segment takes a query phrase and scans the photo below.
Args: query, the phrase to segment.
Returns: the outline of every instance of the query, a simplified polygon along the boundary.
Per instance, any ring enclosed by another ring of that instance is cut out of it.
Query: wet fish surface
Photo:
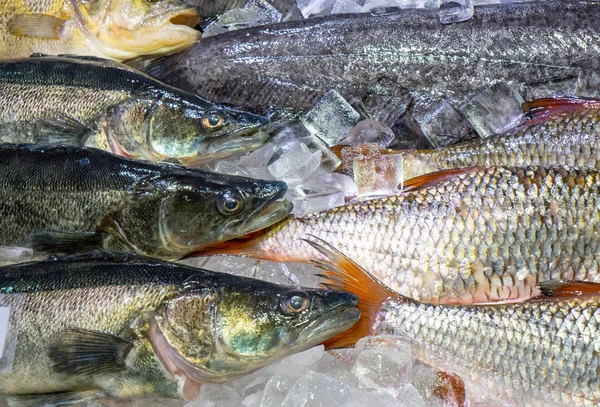
[[[600,99],[563,98],[538,100],[526,103],[527,109],[532,111],[528,120],[525,124],[505,134],[482,139],[478,139],[435,150],[382,150],[383,153],[403,153],[403,164],[404,178],[408,179],[428,173],[447,169],[474,166],[503,165],[519,166],[526,165],[560,165],[579,166],[600,169]]]
[[[40,56],[0,62],[0,87],[3,97],[0,103],[0,142],[5,143],[82,145],[100,148],[124,156],[153,161],[175,161],[188,165],[195,165],[257,148],[265,142],[268,136],[263,132],[256,133],[258,128],[267,123],[267,119],[235,109],[212,103],[197,96],[164,84],[138,71],[116,62],[96,58]]]
[[[90,55],[122,61],[142,57],[157,56],[179,51],[189,46],[200,38],[200,32],[193,29],[198,21],[198,17],[194,9],[184,3],[177,0],[148,1],[134,0],[97,0],[92,2],[83,0],[1,0],[0,5],[0,58],[5,59],[10,58],[27,57],[33,53]]]
[[[320,257],[302,238],[315,236],[352,255],[357,263],[368,269],[387,286],[403,295],[428,302],[465,303],[513,300],[530,298],[537,282],[552,279],[582,280],[600,282],[598,263],[600,211],[600,172],[594,169],[559,167],[513,167],[491,166],[448,170],[415,178],[405,184],[405,193],[354,203],[298,218],[289,218],[262,232],[206,249],[206,253],[229,253],[269,260],[309,262]]]
[[[362,316],[361,321],[349,330],[326,342],[329,347],[348,346],[366,334],[383,333],[411,338],[412,352],[421,361],[458,376],[464,381],[472,403],[476,404],[480,402],[521,407],[544,406],[590,406],[599,404],[600,387],[597,379],[598,365],[597,355],[600,312],[600,285],[596,283],[552,281],[541,282],[538,286],[539,294],[534,298],[520,303],[506,304],[458,306],[425,304],[403,296],[382,285],[357,264],[322,241],[314,246],[331,260],[332,264],[323,264],[327,287],[346,290],[358,294]]]
[[[0,190],[5,197],[0,204],[1,223],[0,246],[31,247],[50,254],[71,253],[93,249],[119,250],[170,259],[177,259],[210,243],[228,239],[265,227],[285,217],[291,209],[291,203],[282,199],[287,189],[286,183],[278,181],[263,181],[211,173],[172,165],[158,165],[122,158],[100,150],[89,148],[63,147],[46,148],[42,147],[2,145],[0,149]]]
[[[45,405],[101,398],[114,401],[148,397],[194,399],[203,383],[218,383],[228,381],[315,345],[353,325],[359,318],[356,296],[348,293],[277,285],[263,281],[204,270],[129,254],[94,254],[27,263],[0,268],[0,290],[2,307],[11,307],[7,343],[13,345],[2,357],[3,368],[10,362],[11,368],[0,376],[0,393],[7,394],[14,405]]]
[[[189,90],[211,100],[260,111],[276,108],[309,109],[324,93],[333,88],[349,101],[360,99],[379,79],[386,78],[406,89],[414,98],[433,98],[446,97],[459,106],[482,89],[501,82],[514,86],[526,96],[526,86],[559,79],[576,78],[585,70],[596,71],[600,66],[600,4],[593,2],[550,1],[541,3],[502,4],[477,7],[474,19],[456,24],[441,25],[437,10],[406,9],[394,15],[351,14],[321,17],[235,31],[208,38],[178,54],[163,59],[146,69],[149,73],[169,83]]]

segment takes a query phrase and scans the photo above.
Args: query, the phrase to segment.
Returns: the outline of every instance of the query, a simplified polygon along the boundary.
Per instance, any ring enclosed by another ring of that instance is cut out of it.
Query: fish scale
[[[559,167],[517,167],[489,166],[463,169],[445,178],[443,172],[401,194],[352,204],[299,218],[284,220],[254,240],[214,249],[214,252],[239,254],[268,260],[289,261],[308,261],[320,257],[302,238],[313,235],[337,247],[371,272],[389,287],[406,296],[431,302],[456,303],[486,302],[530,297],[536,282],[549,279],[567,279],[599,281],[598,265],[600,206],[600,172],[594,169]]]

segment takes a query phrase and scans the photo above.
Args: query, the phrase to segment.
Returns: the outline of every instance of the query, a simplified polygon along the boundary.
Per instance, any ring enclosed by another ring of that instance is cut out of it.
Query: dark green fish
[[[281,286],[258,280],[209,271],[132,255],[96,254],[0,267],[0,307],[10,307],[10,318],[4,352],[0,361],[0,393],[10,395],[12,405],[46,405],[104,397],[114,401],[146,397],[195,399],[202,383],[216,383],[228,381],[315,345],[351,327],[359,318],[356,296],[349,293]]]
[[[70,253],[93,248],[130,251],[161,258],[177,259],[214,242],[226,240],[263,228],[285,217],[291,209],[291,203],[282,199],[288,187],[281,181],[265,181],[211,173],[167,164],[154,164],[127,159],[97,149],[70,147],[42,147],[5,145],[0,147],[0,240],[0,246],[34,247],[39,250],[54,253]]]
[[[194,165],[255,149],[267,141],[266,133],[257,131],[268,119],[228,107],[212,103],[193,94],[171,87],[127,66],[111,61],[87,57],[61,57],[39,56],[18,60],[0,61],[0,143],[63,144],[97,147],[123,156],[153,161],[173,161],[188,165]]]

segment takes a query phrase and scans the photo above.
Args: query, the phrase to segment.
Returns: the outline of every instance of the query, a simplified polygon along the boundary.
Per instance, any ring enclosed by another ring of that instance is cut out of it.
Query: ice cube
[[[185,407],[211,407],[215,406],[224,407],[237,407],[241,404],[242,400],[234,388],[228,385],[206,383],[201,385],[198,397],[193,401],[185,405]]]
[[[439,16],[441,24],[447,24],[456,23],[472,19],[474,14],[474,7],[470,0],[441,0],[439,8]]]
[[[335,173],[326,173],[317,176],[300,184],[289,194],[288,198],[294,205],[292,213],[297,216],[303,216],[309,213],[314,213],[344,205],[346,198],[349,200],[355,197],[357,193],[357,189],[352,179],[346,175]]]
[[[419,125],[423,133],[433,147],[442,147],[454,144],[466,135],[471,129],[468,123],[452,105],[451,101],[447,99],[439,101],[426,102],[422,104],[415,104],[412,116]]]
[[[352,365],[352,360],[354,357],[354,349],[341,349],[339,350],[325,352],[316,369],[317,372],[324,374],[342,381],[346,383],[353,388],[358,386],[358,381],[351,369]]]
[[[413,365],[412,376],[412,385],[417,389],[427,406],[436,407],[461,407],[470,405],[469,399],[465,390],[464,383],[458,376],[447,374],[430,366],[429,367],[418,362]]]
[[[297,278],[300,286],[303,287],[310,287],[317,288],[322,281],[322,279],[316,275],[322,271],[311,264],[295,263],[289,263],[287,265],[290,272],[293,275]]]
[[[294,365],[310,366],[320,361],[324,354],[324,345],[317,345],[302,352],[289,356],[285,360],[285,362]]]
[[[326,407],[338,405],[344,405],[350,400],[350,388],[344,382],[316,372],[309,371],[305,376],[299,379],[289,391],[281,405],[287,406]]]
[[[204,38],[208,37],[225,33],[229,30],[226,28],[217,21],[213,21],[207,26],[203,29],[202,36]]]
[[[397,336],[378,336],[360,339],[356,346],[357,355],[352,370],[357,377],[361,388],[372,388],[385,390],[394,396],[398,395],[405,386],[410,381],[411,373],[411,369],[413,361],[409,341]]]
[[[397,397],[400,401],[401,399],[404,407],[426,407],[428,406],[423,399],[415,387],[414,388],[411,384],[407,384],[400,392]]]
[[[296,0],[296,3],[304,18],[307,18],[314,15],[325,15],[330,13],[333,6],[336,0]]]
[[[359,120],[360,115],[338,92],[334,90],[329,90],[317,103],[313,108],[301,117],[301,121],[312,136],[318,137],[321,140],[328,146],[336,145],[356,124]]]
[[[268,16],[272,23],[278,22],[282,21],[283,17],[283,13],[281,11],[287,11],[282,9],[285,9],[284,4],[272,4],[266,0],[250,0],[244,8],[249,8],[254,7],[261,11],[264,14]],[[286,6],[289,2],[284,2]],[[282,10],[278,10],[278,5]]]
[[[332,8],[331,13],[332,14],[358,13],[362,13],[366,11],[364,7],[364,1],[362,5],[356,0],[336,0]]]
[[[345,192],[340,190],[334,190],[330,192],[321,192],[308,195],[291,198],[288,199],[293,203],[293,209],[291,213],[298,217],[302,217],[311,213],[315,213],[341,206],[345,204]]]
[[[392,126],[399,121],[401,117],[405,114],[412,99],[410,92],[396,81],[386,78],[382,78],[372,86],[368,90],[362,99],[362,103],[366,112],[369,117],[382,123],[388,126]]]
[[[353,167],[354,179],[358,189],[357,198],[367,198],[392,195],[397,193],[402,189],[403,179],[403,167],[402,154],[383,154],[378,156],[370,157],[359,156],[354,159]]]
[[[501,134],[514,127],[522,121],[523,115],[522,105],[523,99],[518,91],[506,84],[500,83],[480,93],[471,99],[464,108],[464,113],[476,131],[482,138],[486,138],[492,135]]]
[[[387,392],[382,390],[365,389],[351,388],[351,400],[347,405],[347,407],[379,406],[391,407],[404,407],[403,403]]]
[[[407,114],[392,126],[395,137],[389,145],[388,147],[392,149],[427,149],[432,147],[431,143],[423,133],[419,125],[410,114]]]
[[[368,143],[363,145],[343,147],[341,150],[342,162],[342,167],[344,171],[348,174],[353,175],[354,160],[358,157],[368,158],[380,156],[381,154],[381,150],[380,146],[376,143]]]
[[[317,169],[321,162],[322,150],[311,152],[305,143],[300,143],[283,155],[277,160],[268,166],[269,172],[277,179],[287,182],[288,186],[297,184],[306,179]]]
[[[292,285],[298,285],[298,282],[295,276],[290,273],[285,263],[258,260],[254,266],[254,270],[252,277],[277,284]]]
[[[251,173],[238,164],[228,161],[223,160],[216,163],[214,170],[215,172],[224,174],[240,176],[251,177]]]
[[[395,136],[394,132],[390,128],[375,120],[366,119],[361,121],[349,131],[343,139],[339,141],[339,144],[350,145],[355,145],[369,143],[375,143],[383,147],[388,146]]]

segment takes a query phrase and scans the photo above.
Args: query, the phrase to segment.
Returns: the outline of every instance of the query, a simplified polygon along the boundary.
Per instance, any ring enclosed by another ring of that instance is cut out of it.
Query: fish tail
[[[362,267],[328,243],[314,236],[309,235],[311,239],[302,239],[316,250],[329,259],[329,262],[313,261],[318,267],[325,271],[318,275],[326,280],[322,285],[328,289],[348,291],[358,296],[359,300],[358,308],[361,312],[361,319],[350,329],[324,342],[327,349],[332,349],[352,346],[362,337],[372,334],[378,323],[379,313],[384,303],[392,299],[399,302],[412,301],[387,287],[381,283]]]

